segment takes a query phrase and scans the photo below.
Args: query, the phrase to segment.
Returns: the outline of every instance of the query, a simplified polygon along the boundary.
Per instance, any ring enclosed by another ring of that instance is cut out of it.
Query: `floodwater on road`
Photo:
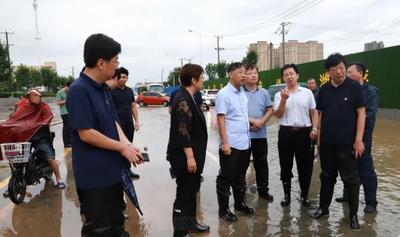
[[[280,172],[277,149],[277,135],[278,127],[276,120],[272,121],[268,129],[269,155],[268,153],[269,167],[270,192],[274,197],[274,201],[270,203],[256,195],[254,169],[251,163],[247,174],[248,188],[246,196],[248,204],[257,210],[253,216],[238,215],[238,221],[232,224],[219,219],[215,183],[219,168],[218,159],[218,135],[216,129],[211,125],[212,111],[205,114],[209,127],[209,141],[206,162],[203,175],[204,179],[198,197],[198,219],[211,227],[210,233],[202,234],[193,234],[193,236],[235,236],[239,237],[254,236],[399,236],[400,230],[398,224],[400,220],[400,164],[397,157],[400,151],[400,121],[377,120],[374,135],[373,153],[376,171],[378,176],[378,213],[365,215],[362,210],[364,206],[364,198],[361,190],[359,217],[362,230],[354,231],[349,228],[348,210],[346,205],[332,201],[329,217],[316,220],[309,217],[309,213],[317,208],[319,192],[319,161],[315,159],[314,170],[309,197],[313,205],[309,209],[301,207],[298,200],[300,192],[297,177],[296,167],[292,168],[295,176],[292,182],[292,201],[289,207],[282,208],[279,204],[284,195],[279,177]],[[149,107],[139,109],[141,128],[135,134],[134,143],[142,147],[148,147],[150,162],[133,169],[141,176],[134,183],[144,216],[140,216],[129,202],[127,212],[129,216],[125,223],[126,228],[132,236],[172,236],[172,205],[175,197],[176,185],[169,175],[169,163],[164,159],[169,133],[169,116],[167,107]],[[43,183],[28,188],[29,195],[21,205],[14,205],[11,201],[0,196],[0,236],[11,237],[18,236],[59,237],[80,236],[81,220],[73,176],[71,160],[71,149],[63,149],[61,135],[61,124],[51,127],[56,133],[55,145],[57,156],[61,164],[61,172],[66,181],[67,188],[63,190],[56,189],[52,182]],[[5,190],[10,172],[5,162],[0,161],[0,193]],[[334,197],[341,195],[343,185],[339,178],[335,188]]]

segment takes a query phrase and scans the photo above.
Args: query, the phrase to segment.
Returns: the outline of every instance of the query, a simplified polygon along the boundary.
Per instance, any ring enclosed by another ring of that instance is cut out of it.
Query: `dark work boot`
[[[174,208],[173,210],[173,214],[172,218],[173,222],[174,232],[173,237],[182,237],[187,236],[187,220],[184,215],[183,210]]]
[[[333,194],[334,188],[335,182],[336,184],[336,179],[331,179],[323,177],[320,176],[321,180],[320,196],[319,207],[317,211],[310,215],[313,219],[314,218],[318,219],[325,215],[329,215],[329,208]]]
[[[220,194],[217,194],[218,198],[219,210],[219,217],[228,222],[235,222],[237,221],[237,217],[229,210],[229,196],[224,195]]]
[[[210,228],[208,225],[198,223],[197,219],[196,218],[196,214],[197,210],[196,203],[192,203],[194,204],[190,207],[188,207],[188,209],[190,213],[189,228],[188,232],[193,233],[201,233],[208,232]]]
[[[341,197],[336,198],[335,200],[336,202],[340,202],[341,203],[346,202],[348,201],[348,197],[347,192],[345,188],[343,188],[343,196]]]
[[[254,213],[254,209],[246,205],[245,200],[245,188],[239,189],[234,188],[233,190],[234,202],[235,200],[234,206],[236,211],[239,211],[245,214],[252,214]]]
[[[355,185],[355,186],[346,187],[348,198],[349,211],[351,212],[349,213],[350,219],[350,227],[353,229],[359,229],[360,227],[359,223],[358,222],[358,218],[357,216],[359,204],[359,185]]]
[[[290,201],[291,197],[291,181],[289,180],[290,181],[283,182],[284,197],[282,201],[280,202],[281,206],[288,206],[290,204],[291,200]]]

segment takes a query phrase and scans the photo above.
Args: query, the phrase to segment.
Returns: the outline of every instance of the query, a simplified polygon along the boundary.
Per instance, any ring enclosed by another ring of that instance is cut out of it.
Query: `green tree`
[[[55,92],[57,89],[57,84],[58,76],[57,74],[53,69],[45,67],[41,67],[40,71],[40,75],[43,81],[43,83],[42,85],[46,87],[48,92]]]
[[[258,56],[256,52],[257,51],[253,51],[251,50],[247,52],[246,57],[245,56],[242,60],[242,63],[245,65],[256,65],[258,60]]]
[[[10,63],[12,62],[8,62],[8,56],[6,47],[0,42],[0,81],[2,89],[1,87],[0,89],[3,91],[10,91],[11,87],[12,73],[10,70]]]
[[[227,75],[227,71],[226,73],[227,67],[227,63],[224,61],[220,62],[221,63],[214,65],[216,66],[216,70],[217,72],[218,78],[225,78]]]
[[[179,67],[177,67],[173,69],[174,70],[170,72],[168,76],[168,84],[172,86],[175,85],[179,85],[179,75],[181,68]]]
[[[33,86],[33,81],[30,68],[24,65],[19,65],[15,71],[16,87],[15,89],[18,91],[26,90],[28,88]]]
[[[213,80],[217,78],[217,73],[216,64],[214,64],[210,63],[206,65],[205,70],[205,71],[207,75],[209,80]]]

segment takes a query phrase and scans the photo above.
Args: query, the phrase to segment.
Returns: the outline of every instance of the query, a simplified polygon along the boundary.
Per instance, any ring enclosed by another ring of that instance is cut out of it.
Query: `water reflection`
[[[45,183],[44,189],[27,203],[23,203],[14,207],[12,213],[12,229],[10,228],[6,229],[2,234],[6,237],[23,237],[30,236],[53,237],[61,236],[60,227],[61,229],[62,205],[62,193],[51,182]]]

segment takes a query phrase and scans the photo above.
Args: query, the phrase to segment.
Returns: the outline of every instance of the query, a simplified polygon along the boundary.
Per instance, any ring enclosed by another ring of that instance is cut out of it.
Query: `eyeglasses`
[[[329,72],[337,72],[339,70],[341,72],[345,71],[347,69],[343,66],[336,66],[338,67],[333,67],[329,68]]]

